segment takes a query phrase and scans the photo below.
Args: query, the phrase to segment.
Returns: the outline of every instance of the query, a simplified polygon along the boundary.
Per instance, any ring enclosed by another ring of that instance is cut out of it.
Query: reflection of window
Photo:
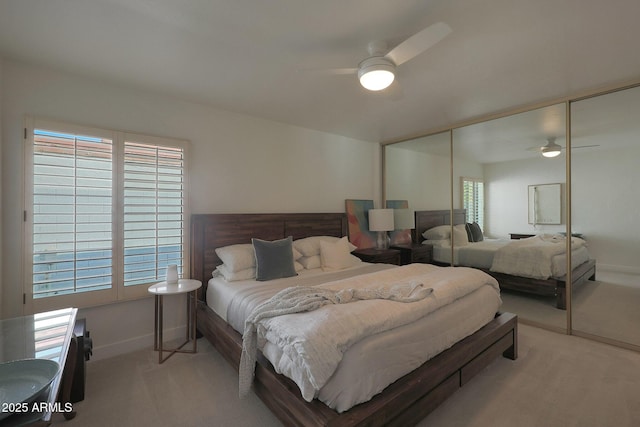
[[[477,222],[484,231],[484,185],[482,179],[472,178],[468,178],[462,177],[462,188],[461,192],[462,196],[462,205],[466,212],[467,222]]]
[[[35,358],[44,358],[53,360],[60,363],[59,357],[61,352],[61,347],[63,346],[70,320],[69,310],[59,310],[57,311],[34,314],[34,330]]]
[[[145,285],[163,279],[167,264],[177,264],[182,272],[186,211],[186,175],[185,166],[187,142],[76,126],[35,119],[29,121],[27,167],[31,180],[27,185],[26,226],[28,243],[26,247],[32,250],[30,260],[31,295],[37,308],[47,309],[72,305],[91,305],[146,294]],[[50,297],[61,299],[54,304],[42,302]]]

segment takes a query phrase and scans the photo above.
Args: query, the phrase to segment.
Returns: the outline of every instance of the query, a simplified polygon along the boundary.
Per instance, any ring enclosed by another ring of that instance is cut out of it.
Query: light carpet
[[[574,290],[572,305],[572,326],[574,330],[612,339],[640,346],[640,287],[624,285],[599,280],[595,281],[587,281]],[[566,317],[566,311],[557,309],[555,305],[555,297],[543,297],[529,294],[503,291],[501,295],[503,300],[503,310],[518,314],[520,318],[543,324],[565,329],[567,324]]]
[[[573,336],[567,336],[525,325],[519,325],[519,358],[515,361],[499,358],[458,391],[418,425],[425,427],[465,426],[470,427],[572,427],[640,426],[640,354]],[[53,425],[61,427],[90,426],[279,426],[279,422],[253,393],[239,400],[237,373],[205,339],[199,339],[198,354],[176,354],[160,366],[157,362],[157,352],[144,350],[104,360],[88,362],[85,400],[74,405],[78,413],[75,419],[66,422],[61,415],[55,415]]]

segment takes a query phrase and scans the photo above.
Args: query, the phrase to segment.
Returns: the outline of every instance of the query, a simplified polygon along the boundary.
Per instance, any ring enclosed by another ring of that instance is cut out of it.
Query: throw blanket
[[[246,321],[243,337],[243,346],[239,369],[239,393],[241,397],[248,393],[253,379],[256,359],[257,345],[257,323],[263,319],[287,314],[311,311],[328,304],[346,304],[357,300],[384,299],[406,303],[418,301],[427,297],[434,291],[430,288],[424,288],[423,283],[411,282],[385,287],[335,290],[313,287],[296,286],[284,289],[254,309]]]
[[[287,360],[287,376],[297,384],[304,400],[311,401],[336,370],[344,354],[350,346],[366,337],[411,323],[446,305],[450,304],[484,286],[491,286],[499,295],[499,288],[496,280],[480,270],[461,267],[439,267],[427,264],[412,264],[360,275],[324,284],[319,287],[335,291],[378,288],[391,289],[393,285],[417,283],[434,290],[429,296],[409,304],[383,299],[370,299],[358,300],[348,305],[328,303],[317,310],[280,315],[255,321],[257,348],[261,351],[267,342],[281,349],[281,358]],[[281,360],[270,360],[278,373]]]
[[[543,234],[524,239],[516,240],[496,251],[490,271],[532,278],[541,279],[547,279],[553,276],[552,265],[552,261],[553,257],[566,253],[566,237],[561,235],[553,235]],[[574,237],[571,240],[572,251],[585,245],[585,241],[579,238]]]

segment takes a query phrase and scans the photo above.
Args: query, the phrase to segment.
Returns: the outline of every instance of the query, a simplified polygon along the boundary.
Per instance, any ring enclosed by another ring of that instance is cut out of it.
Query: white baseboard
[[[626,274],[636,274],[640,275],[640,268],[636,267],[619,265],[605,264],[597,263],[596,268],[596,273],[600,271],[605,272],[619,273]]]
[[[93,348],[93,355],[91,360],[101,360],[144,349],[153,350],[154,339],[153,334],[148,334],[136,337],[102,346],[97,346]],[[186,330],[186,326],[182,326],[163,330],[163,340],[166,341],[176,340],[185,336]]]

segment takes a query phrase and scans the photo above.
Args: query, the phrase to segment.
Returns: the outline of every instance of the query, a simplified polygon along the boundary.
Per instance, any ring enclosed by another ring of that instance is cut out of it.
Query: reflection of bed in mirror
[[[566,251],[550,258],[549,264],[532,265],[524,269],[536,272],[548,270],[550,275],[537,275],[533,274],[528,277],[515,274],[511,271],[500,269],[512,259],[520,259],[521,257],[508,257],[514,252],[508,252],[518,245],[528,245],[536,243],[528,240],[546,240],[547,236],[535,236],[529,239],[519,241],[507,240],[489,240],[461,245],[456,244],[456,230],[454,230],[454,247],[452,252],[450,241],[445,239],[428,241],[433,245],[434,262],[442,264],[451,264],[451,257],[453,252],[453,264],[478,268],[490,274],[498,280],[502,289],[512,290],[545,296],[555,296],[557,309],[566,309]],[[451,215],[450,210],[438,210],[434,211],[415,211],[415,240],[421,243],[426,240],[423,234],[428,230],[433,230],[442,225],[450,225]],[[572,248],[572,281],[574,288],[588,280],[595,280],[595,260],[590,259],[586,246]],[[466,214],[464,209],[453,209],[453,225],[466,224]],[[555,244],[566,247],[566,243],[560,242]],[[501,271],[510,271],[508,274]]]
[[[517,317],[509,313],[494,314],[491,307],[488,324],[440,353],[389,385],[370,400],[356,405],[344,412],[338,412],[316,398],[308,402],[302,397],[296,382],[276,372],[268,359],[271,355],[259,353],[254,378],[254,391],[285,425],[401,425],[414,425],[497,356],[502,355],[511,358],[517,357]],[[239,365],[242,349],[242,336],[213,306],[219,305],[210,295],[217,289],[216,278],[211,279],[212,271],[222,263],[215,250],[220,247],[251,242],[252,237],[275,241],[291,235],[294,240],[312,236],[344,236],[346,232],[346,215],[342,214],[209,214],[193,215],[191,219],[191,277],[202,281],[204,285],[198,302],[197,328],[236,369]],[[356,358],[366,366],[366,360],[381,351],[358,351]],[[382,335],[375,334],[372,342],[381,342]],[[371,375],[354,374],[361,379],[370,379]],[[427,335],[428,341],[435,341],[434,336]],[[394,329],[396,335],[401,335],[400,328]],[[387,266],[388,270],[404,268]],[[382,265],[369,263],[369,268]],[[263,287],[273,286],[260,281]],[[418,332],[425,336],[425,327]],[[297,278],[294,283],[303,278],[301,273]]]

